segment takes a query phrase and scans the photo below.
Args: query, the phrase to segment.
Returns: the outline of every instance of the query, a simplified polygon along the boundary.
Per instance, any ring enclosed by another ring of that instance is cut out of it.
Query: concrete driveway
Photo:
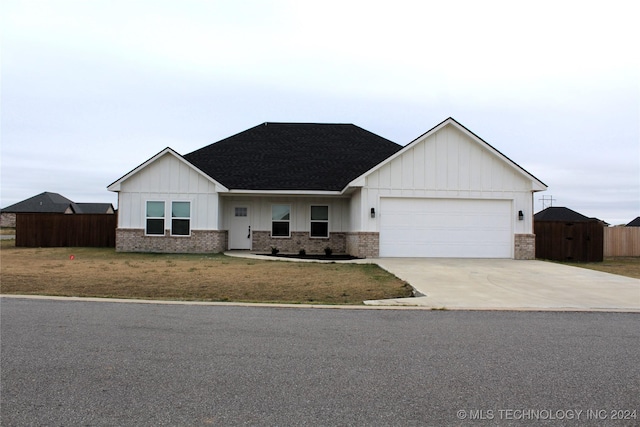
[[[364,302],[370,305],[417,305],[435,308],[458,309],[495,309],[605,311],[625,311],[640,312],[640,280],[586,269],[542,261],[498,259],[436,259],[414,258],[381,258],[373,261],[386,270],[411,284],[423,297]]]

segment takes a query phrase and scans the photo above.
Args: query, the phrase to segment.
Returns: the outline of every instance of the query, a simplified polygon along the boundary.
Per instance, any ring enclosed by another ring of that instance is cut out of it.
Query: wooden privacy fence
[[[115,232],[117,225],[117,214],[49,214],[19,213],[16,217],[16,247],[115,247]]]
[[[599,221],[577,221],[573,222],[561,221],[536,221],[534,225],[536,244],[535,248],[536,258],[564,261],[585,262],[603,262],[603,224]]]
[[[604,256],[610,257],[619,256],[640,256],[640,227],[608,227],[604,229]]]

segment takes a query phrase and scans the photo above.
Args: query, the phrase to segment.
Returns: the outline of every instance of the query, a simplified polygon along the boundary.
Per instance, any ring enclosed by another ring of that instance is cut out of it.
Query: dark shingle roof
[[[592,220],[595,218],[590,218],[583,215],[568,208],[564,207],[549,207],[539,212],[534,215],[534,221],[585,221]]]
[[[633,220],[627,224],[625,225],[627,226],[636,227],[640,227],[640,216],[638,217],[637,217]]]
[[[2,212],[11,213],[65,213],[70,208],[73,213],[80,214],[101,214],[114,213],[112,203],[76,203],[57,193],[44,192],[40,194],[2,209]]]
[[[64,213],[66,210],[73,202],[70,200],[57,193],[44,192],[40,194],[2,209],[3,212],[14,213]]]
[[[401,149],[400,145],[351,124],[273,123],[268,122],[257,126],[188,154],[184,158],[217,181],[230,189],[263,190],[320,190],[339,191],[345,188],[348,183]]]
[[[113,213],[113,205],[110,203],[73,203],[72,206],[73,209],[76,214],[108,214]]]

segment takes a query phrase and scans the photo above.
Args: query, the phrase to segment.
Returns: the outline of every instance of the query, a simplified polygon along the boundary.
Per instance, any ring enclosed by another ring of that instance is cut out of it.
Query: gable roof
[[[640,216],[638,217],[637,217],[633,220],[627,224],[626,225],[626,226],[635,227],[640,227]]]
[[[533,215],[535,221],[586,221],[593,220],[596,218],[590,218],[583,215],[577,212],[565,207],[549,207]]]
[[[485,147],[490,151],[502,159],[519,173],[530,179],[534,187],[533,191],[544,191],[548,187],[541,181],[529,172],[491,145],[461,124],[453,118],[449,117],[420,136],[386,159],[352,181],[351,184],[356,186],[361,185],[363,178],[382,167],[408,150],[412,149],[414,145],[425,139],[447,126],[453,126],[472,139]]]
[[[122,183],[149,165],[166,155],[170,155],[192,168],[208,180],[213,182],[216,186],[217,191],[228,191],[228,189],[221,185],[219,181],[217,181],[194,165],[188,161],[181,155],[171,148],[167,147],[149,159],[107,186],[107,190],[116,192],[120,191],[121,185]]]
[[[37,195],[2,209],[2,212],[9,213],[65,213],[88,214],[114,214],[114,209],[112,203],[76,203],[57,193],[46,192]]]
[[[2,209],[2,212],[13,213],[64,213],[70,206],[73,202],[70,200],[57,193],[44,192],[42,193]]]
[[[293,190],[316,191],[341,191],[354,179],[400,150],[402,146],[352,124],[280,123],[267,122],[185,155],[186,160],[231,190]]]

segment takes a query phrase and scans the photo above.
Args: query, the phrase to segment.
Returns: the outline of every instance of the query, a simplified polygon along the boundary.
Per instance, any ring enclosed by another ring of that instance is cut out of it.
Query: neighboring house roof
[[[635,227],[640,227],[640,216],[638,217],[637,217],[633,220],[627,224],[626,225],[626,226]]]
[[[45,192],[2,209],[2,213],[54,213],[99,214],[114,214],[114,209],[112,203],[76,203],[57,193]]]
[[[549,207],[539,212],[534,215],[534,221],[587,221],[597,219],[587,217],[577,212],[565,207]]]
[[[72,203],[72,208],[76,214],[114,214],[114,209],[112,203]]]
[[[73,202],[70,200],[57,193],[45,192],[2,209],[2,212],[11,213],[65,213]]]
[[[316,191],[341,191],[353,180],[398,151],[402,146],[352,124],[278,123],[267,122],[185,155],[185,159],[215,180],[231,190],[293,190]]]

